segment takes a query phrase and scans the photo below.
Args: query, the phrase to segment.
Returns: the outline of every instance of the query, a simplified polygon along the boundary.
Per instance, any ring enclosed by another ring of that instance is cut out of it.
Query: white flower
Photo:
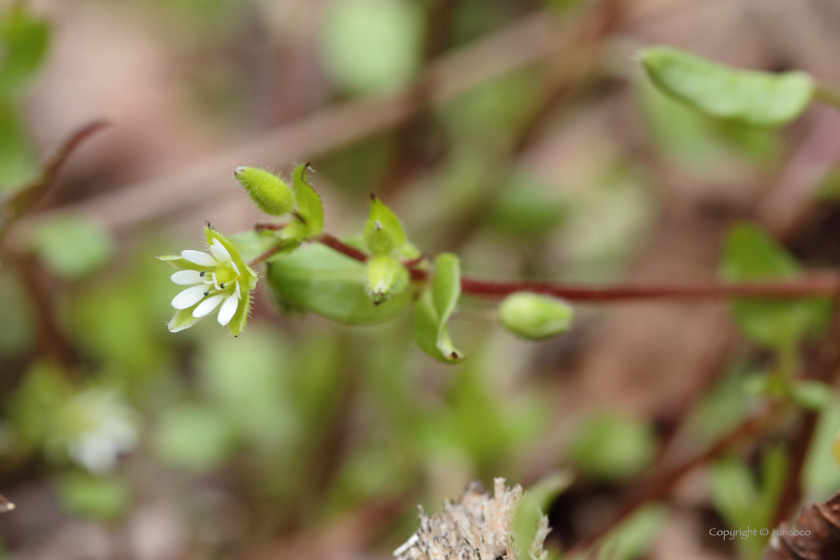
[[[239,253],[233,244],[207,225],[206,232],[209,253],[192,250],[183,250],[180,256],[166,256],[158,258],[169,262],[179,270],[170,277],[175,284],[189,287],[178,293],[172,301],[172,305],[177,311],[169,325],[170,331],[175,332],[188,328],[200,319],[219,309],[217,319],[222,326],[227,326],[235,336],[242,331],[250,309],[250,291],[256,286],[257,274],[244,263]]]

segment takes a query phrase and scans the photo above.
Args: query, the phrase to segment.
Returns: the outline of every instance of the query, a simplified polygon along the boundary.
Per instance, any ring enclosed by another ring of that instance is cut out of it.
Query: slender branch
[[[554,296],[570,301],[583,302],[623,302],[667,299],[689,301],[747,298],[791,299],[805,297],[825,297],[835,295],[840,276],[836,271],[812,274],[791,280],[732,284],[711,283],[707,284],[647,286],[621,285],[596,287],[550,282],[519,281],[509,282],[483,280],[465,277],[461,279],[462,294],[488,298],[501,298],[517,292],[530,292]],[[311,239],[359,262],[367,262],[368,255],[356,248],[346,244],[330,234],[323,233]],[[428,273],[411,263],[404,263],[408,269],[412,280],[423,281],[428,278]],[[268,259],[282,250],[281,244],[250,260],[249,265],[254,266]]]

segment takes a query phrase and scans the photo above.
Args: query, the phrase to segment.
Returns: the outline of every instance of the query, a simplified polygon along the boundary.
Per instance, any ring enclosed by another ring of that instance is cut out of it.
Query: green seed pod
[[[367,263],[367,287],[368,293],[376,304],[380,303],[401,292],[406,288],[409,279],[407,270],[396,258],[388,256],[374,256]]]
[[[393,212],[375,196],[371,194],[370,213],[364,229],[364,237],[367,248],[375,255],[387,255],[396,249],[400,249],[406,242],[405,234],[399,220]]]
[[[573,309],[563,301],[555,298],[524,292],[518,292],[507,297],[499,306],[499,319],[502,326],[509,331],[525,338],[536,340],[558,335],[568,331],[571,325],[573,314]]]
[[[291,211],[294,204],[294,196],[291,190],[282,179],[266,171],[260,169],[247,167],[238,167],[235,172],[235,176],[244,187],[253,201],[261,211],[273,216],[281,216]]]

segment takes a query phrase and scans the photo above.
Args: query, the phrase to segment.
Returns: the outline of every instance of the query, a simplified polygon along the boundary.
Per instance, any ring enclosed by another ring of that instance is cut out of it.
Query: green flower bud
[[[378,304],[403,291],[408,284],[409,277],[406,269],[396,258],[388,256],[376,256],[367,261],[367,290],[374,303]]]
[[[519,292],[506,297],[499,307],[499,317],[501,325],[509,331],[525,338],[536,340],[558,335],[568,331],[571,325],[573,314],[573,309],[563,301],[555,298],[524,292]]]
[[[399,220],[388,207],[381,202],[375,195],[371,195],[370,213],[364,229],[364,238],[367,248],[375,255],[387,255],[396,249],[400,249],[406,242],[405,234]]]
[[[257,207],[268,215],[281,216],[291,211],[294,204],[294,196],[291,190],[282,179],[264,170],[247,167],[238,167],[235,172],[235,176],[244,187]]]

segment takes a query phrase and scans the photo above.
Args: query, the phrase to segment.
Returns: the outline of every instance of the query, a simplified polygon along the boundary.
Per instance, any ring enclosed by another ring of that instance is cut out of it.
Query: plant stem
[[[790,299],[806,297],[827,297],[835,295],[840,276],[835,271],[804,276],[793,280],[732,284],[710,283],[706,284],[649,286],[619,285],[594,287],[561,283],[536,281],[520,281],[508,282],[483,280],[465,277],[461,279],[462,294],[490,298],[501,298],[514,293],[523,291],[548,295],[575,302],[606,303],[669,299],[686,301],[719,300],[732,298],[769,299]],[[346,244],[329,234],[323,233],[311,239],[359,262],[367,262],[368,255],[356,248]],[[278,253],[283,247],[278,245],[250,261],[249,266],[254,266]],[[428,273],[411,265],[407,265],[412,281],[425,281],[428,277]]]
[[[814,94],[814,99],[818,100],[833,106],[838,109],[840,109],[840,92],[832,88],[819,83],[815,85]]]

